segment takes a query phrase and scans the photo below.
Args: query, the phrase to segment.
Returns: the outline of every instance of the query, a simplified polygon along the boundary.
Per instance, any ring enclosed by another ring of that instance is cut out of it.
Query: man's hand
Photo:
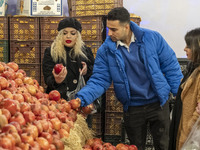
[[[59,74],[56,74],[54,70],[54,68],[52,72],[52,73],[54,77],[57,84],[58,84],[62,83],[64,79],[65,79],[67,74],[67,70],[65,66]]]

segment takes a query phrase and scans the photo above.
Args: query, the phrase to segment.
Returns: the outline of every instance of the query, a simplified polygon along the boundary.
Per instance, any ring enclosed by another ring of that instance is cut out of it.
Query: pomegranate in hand
[[[62,70],[64,67],[62,64],[57,64],[54,66],[54,70],[56,74],[59,74]]]

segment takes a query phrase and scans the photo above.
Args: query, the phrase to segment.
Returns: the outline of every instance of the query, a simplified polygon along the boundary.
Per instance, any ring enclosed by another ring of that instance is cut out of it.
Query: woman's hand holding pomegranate
[[[66,66],[65,68],[64,66],[59,74],[56,74],[54,68],[52,72],[54,76],[56,83],[59,83],[57,84],[64,82],[62,81],[66,78],[67,72]]]

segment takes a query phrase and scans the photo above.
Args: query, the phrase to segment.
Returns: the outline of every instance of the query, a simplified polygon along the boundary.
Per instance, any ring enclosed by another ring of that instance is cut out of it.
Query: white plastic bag
[[[75,96],[78,91],[85,86],[85,81],[83,75],[80,74],[79,76],[79,80],[76,88],[74,91],[67,91],[66,96],[67,94],[68,100],[76,99],[75,98]]]
[[[192,128],[192,129],[187,139],[183,145],[181,149],[182,150],[200,150],[200,117],[199,117]]]

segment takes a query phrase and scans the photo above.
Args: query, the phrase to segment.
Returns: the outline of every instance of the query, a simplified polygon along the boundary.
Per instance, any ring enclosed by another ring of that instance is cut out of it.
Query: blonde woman
[[[77,86],[80,73],[80,71],[83,75],[86,82],[89,78],[91,76],[94,62],[94,58],[91,49],[85,46],[83,40],[82,42],[81,33],[82,28],[80,22],[79,22],[74,18],[69,18],[71,17],[63,19],[59,22],[58,27],[58,34],[55,39],[51,46],[51,47],[46,48],[43,59],[42,63],[44,79],[47,86],[47,88],[46,92],[48,93],[52,90],[56,90],[55,89],[59,91],[61,95],[61,97],[67,100],[68,98],[66,93],[75,90]],[[57,63],[61,64],[60,63],[64,65],[64,67],[60,73],[58,74],[55,73],[53,67],[54,69],[55,64],[59,64]]]

